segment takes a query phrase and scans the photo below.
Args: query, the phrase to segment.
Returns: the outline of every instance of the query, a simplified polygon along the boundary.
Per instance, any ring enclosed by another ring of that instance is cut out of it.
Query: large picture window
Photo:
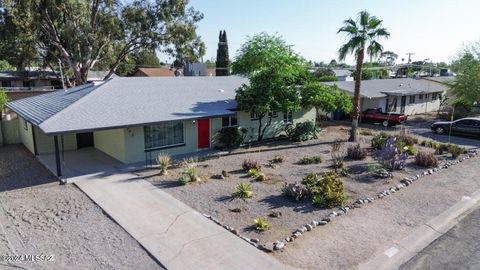
[[[170,122],[159,124],[146,126],[144,127],[145,149],[152,149],[161,148],[180,145],[184,145],[184,133],[183,122]]]

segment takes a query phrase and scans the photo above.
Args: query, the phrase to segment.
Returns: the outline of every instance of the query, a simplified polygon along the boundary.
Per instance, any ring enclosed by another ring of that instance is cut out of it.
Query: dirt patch
[[[260,146],[249,149],[250,153],[241,153],[208,160],[198,163],[199,171],[202,181],[181,186],[178,181],[183,168],[171,169],[168,176],[159,176],[157,170],[149,170],[138,173],[154,185],[164,190],[198,211],[215,217],[226,224],[240,230],[241,234],[251,238],[258,238],[262,243],[284,239],[302,225],[317,220],[331,212],[331,209],[321,209],[314,207],[312,203],[307,201],[297,202],[283,195],[282,188],[284,183],[300,182],[305,175],[311,172],[320,173],[331,170],[331,143],[338,139],[346,140],[348,136],[348,128],[341,125],[327,126],[321,134],[319,139],[301,143],[284,142],[272,143],[266,146]],[[412,164],[414,157],[409,157],[409,164],[405,170],[394,172],[394,178],[389,180],[368,177],[368,166],[377,163],[371,158],[359,161],[346,160],[346,166],[350,173],[349,177],[342,177],[346,195],[348,201],[374,196],[387,188],[395,185],[403,178],[421,170]],[[262,165],[262,171],[268,176],[269,180],[262,182],[257,182],[247,176],[241,165],[244,159],[256,160]],[[239,182],[247,182],[251,184],[255,195],[252,199],[233,199],[232,194]],[[263,217],[272,225],[270,230],[263,232],[258,232],[252,227],[254,218]],[[301,157],[320,155],[324,160],[322,164],[303,165],[297,164]],[[267,166],[276,155],[282,155],[285,161],[274,168]],[[224,179],[212,179],[212,176],[220,174],[222,170],[229,172],[230,176]],[[361,136],[363,146],[370,146],[371,136]],[[269,217],[271,212],[281,212],[281,217]],[[241,149],[235,151],[246,151]]]
[[[89,198],[73,185],[58,185],[54,177],[21,146],[0,147],[0,186],[4,192],[0,192],[0,255],[53,255],[54,261],[42,262],[12,262],[0,261],[3,269],[17,268],[26,269],[155,269],[161,268],[141,247],[138,243],[119,226],[105,215],[99,207],[92,202]]]

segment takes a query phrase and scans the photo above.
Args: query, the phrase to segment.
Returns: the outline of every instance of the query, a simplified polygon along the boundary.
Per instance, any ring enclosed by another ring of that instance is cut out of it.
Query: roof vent
[[[402,83],[398,86],[402,87],[404,84]]]
[[[225,92],[223,89],[219,89],[218,92],[222,93]]]

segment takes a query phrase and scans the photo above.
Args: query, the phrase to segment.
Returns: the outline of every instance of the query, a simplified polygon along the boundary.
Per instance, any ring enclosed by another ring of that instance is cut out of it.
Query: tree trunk
[[[258,133],[257,140],[260,141],[263,139],[262,129],[263,123],[262,124],[263,117],[264,116],[260,117],[259,117],[258,121],[259,121]]]
[[[356,69],[354,97],[354,103],[351,134],[350,135],[349,141],[356,142],[357,142],[357,131],[360,114],[360,93],[362,74],[362,69],[364,58],[364,48],[360,48],[357,52],[356,59]]]

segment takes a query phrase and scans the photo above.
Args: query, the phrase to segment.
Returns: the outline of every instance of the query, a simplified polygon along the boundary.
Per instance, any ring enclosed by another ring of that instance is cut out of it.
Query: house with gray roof
[[[258,120],[249,113],[237,110],[235,98],[237,88],[248,83],[248,79],[236,76],[216,77],[200,77],[116,77],[104,82],[98,82],[15,101],[8,103],[7,107],[17,115],[20,140],[34,155],[50,155],[55,152],[57,163],[57,175],[62,175],[59,156],[62,151],[75,151],[81,148],[91,147],[108,155],[125,164],[149,162],[162,151],[174,156],[211,148],[216,145],[218,131],[225,127],[233,126],[241,128],[245,131],[245,141],[252,141],[256,139]],[[272,112],[273,118],[272,123],[264,138],[271,138],[283,134],[287,123],[310,120],[315,121],[315,111],[311,109],[297,112]]]
[[[362,80],[360,96],[361,96],[361,111],[365,110],[369,108],[381,108],[384,112],[401,113],[411,115],[438,111],[442,97],[449,88],[445,85],[431,80],[423,79],[399,78],[396,79]],[[342,90],[353,96],[355,85],[355,81],[342,81],[338,82],[326,82],[327,85],[337,85]]]

